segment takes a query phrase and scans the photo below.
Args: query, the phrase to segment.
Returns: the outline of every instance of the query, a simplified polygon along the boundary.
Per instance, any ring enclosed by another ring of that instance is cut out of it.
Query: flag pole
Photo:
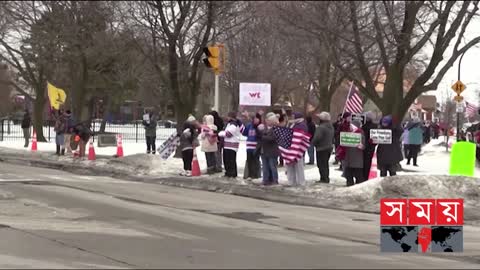
[[[347,97],[347,98],[345,102],[344,107],[342,113],[342,119],[345,112],[346,108],[346,107],[348,100],[349,97],[351,93],[353,86],[353,81],[352,79],[351,84]]]

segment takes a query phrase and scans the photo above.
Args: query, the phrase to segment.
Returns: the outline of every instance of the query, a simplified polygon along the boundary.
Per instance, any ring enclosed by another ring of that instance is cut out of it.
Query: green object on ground
[[[475,167],[476,146],[474,143],[466,142],[458,142],[453,145],[451,152],[450,167],[450,175],[456,175],[467,176],[474,177]]]

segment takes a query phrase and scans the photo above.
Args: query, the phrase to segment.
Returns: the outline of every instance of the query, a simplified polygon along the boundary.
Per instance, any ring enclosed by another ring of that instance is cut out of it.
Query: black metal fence
[[[108,123],[106,125],[105,132],[112,133],[121,134],[123,141],[130,142],[145,142],[145,129],[141,122],[136,121],[134,122],[120,124]],[[20,122],[9,119],[0,119],[0,141],[22,141],[24,138]],[[43,134],[48,141],[55,141],[54,121],[45,121],[43,127]],[[157,140],[165,140],[175,132],[176,128],[167,128],[160,124],[157,128]],[[101,121],[94,121],[92,124],[93,133],[99,133],[101,125]]]

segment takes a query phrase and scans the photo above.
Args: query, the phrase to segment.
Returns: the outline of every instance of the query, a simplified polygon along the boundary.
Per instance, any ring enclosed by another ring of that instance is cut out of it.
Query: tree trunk
[[[113,104],[112,99],[107,96],[103,98],[103,101],[106,105],[102,116],[102,120],[99,132],[101,133],[105,133],[106,126],[108,114],[109,114],[113,106]]]
[[[37,141],[42,142],[47,142],[47,141],[43,133],[44,112],[46,100],[45,93],[45,87],[37,87],[36,92],[36,98],[34,102],[33,122],[33,126],[37,136]]]
[[[376,104],[381,110],[383,115],[391,115],[397,121],[401,121],[405,115],[406,111],[404,104],[403,89],[403,70],[395,66],[391,66],[388,72],[387,80],[385,84],[384,89],[382,100],[382,104]]]

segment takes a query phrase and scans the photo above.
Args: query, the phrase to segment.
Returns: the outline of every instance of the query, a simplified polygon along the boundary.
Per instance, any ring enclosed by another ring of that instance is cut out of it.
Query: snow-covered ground
[[[418,159],[419,167],[407,166],[405,160],[401,163],[405,171],[398,172],[399,175],[419,174],[424,175],[448,175],[449,171],[450,153],[446,152],[445,147],[440,145],[444,138],[441,138],[430,143],[422,148],[422,152]],[[123,142],[123,149],[126,161],[131,164],[142,164],[150,169],[148,175],[178,175],[183,166],[181,159],[176,159],[172,157],[165,161],[161,159],[158,155],[154,157],[145,155],[146,147],[145,143],[139,143]],[[239,174],[240,178],[243,177],[243,173],[246,157],[245,143],[241,142],[237,157],[237,161]],[[330,165],[331,183],[337,185],[345,185],[345,179],[341,177],[342,172],[338,170],[336,165]],[[317,167],[313,165],[306,165],[305,170],[305,175],[308,182],[313,182],[319,179],[319,173]],[[4,147],[26,151],[30,151],[30,148],[24,149],[22,141],[5,141],[0,143],[0,147]],[[106,156],[112,156],[116,154],[116,147],[112,147],[98,148],[95,142],[95,151],[97,155]],[[54,143],[38,143],[38,151],[54,153],[56,148]],[[197,149],[197,155],[202,171],[206,170],[206,162],[204,153]],[[280,183],[286,184],[287,180],[285,170],[280,167]],[[480,169],[476,168],[475,177],[480,177]],[[158,140],[157,147],[163,142]],[[333,155],[330,162],[333,163]]]

